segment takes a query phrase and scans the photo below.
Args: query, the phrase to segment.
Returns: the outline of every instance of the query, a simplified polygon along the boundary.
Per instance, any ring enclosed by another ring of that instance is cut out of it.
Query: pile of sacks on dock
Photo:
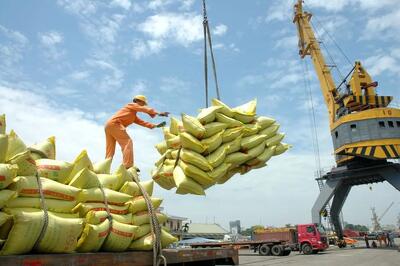
[[[170,128],[164,128],[164,141],[155,146],[162,157],[155,164],[156,168],[152,172],[153,180],[167,190],[177,187],[176,194],[186,194],[205,195],[204,190],[216,184],[223,184],[237,173],[244,174],[253,169],[265,167],[268,160],[273,156],[280,155],[289,149],[290,145],[281,142],[285,135],[278,132],[280,125],[272,118],[256,115],[256,99],[235,108],[231,108],[217,99],[213,99],[211,107],[202,109],[196,118],[183,114],[181,122],[175,118],[171,118]]]
[[[139,250],[151,250],[153,246],[153,236],[151,232],[149,212],[146,203],[137,183],[138,178],[135,168],[125,169],[122,165],[114,172],[110,174],[111,162],[110,158],[93,165],[84,149],[72,163],[57,160],[54,136],[41,143],[27,147],[14,131],[6,135],[5,124],[5,116],[1,115],[0,121],[0,255],[25,254],[30,252],[55,253]],[[149,195],[155,209],[161,205],[162,199],[153,197],[153,180],[140,182]],[[162,246],[164,247],[178,240],[162,228],[161,233]],[[167,216],[161,213],[156,213],[160,224],[166,222]]]

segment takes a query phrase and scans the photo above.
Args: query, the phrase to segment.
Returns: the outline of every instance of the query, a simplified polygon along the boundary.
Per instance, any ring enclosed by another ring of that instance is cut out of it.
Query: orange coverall
[[[144,121],[137,117],[137,112],[141,112],[146,113],[152,117],[154,117],[158,114],[155,110],[151,108],[146,106],[142,106],[136,103],[129,103],[122,108],[108,120],[105,126],[106,144],[106,158],[111,158],[115,155],[115,151],[116,141],[120,145],[123,155],[123,163],[126,168],[132,167],[134,162],[133,149],[133,143],[126,131],[126,127],[133,123],[152,129],[156,126],[149,122]]]

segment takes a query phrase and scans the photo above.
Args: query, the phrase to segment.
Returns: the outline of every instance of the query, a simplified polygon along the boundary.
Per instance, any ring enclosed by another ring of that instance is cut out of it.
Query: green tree
[[[251,236],[254,230],[261,229],[262,229],[265,227],[261,225],[255,225],[251,227],[244,230],[244,232],[243,230],[241,234],[245,236]]]

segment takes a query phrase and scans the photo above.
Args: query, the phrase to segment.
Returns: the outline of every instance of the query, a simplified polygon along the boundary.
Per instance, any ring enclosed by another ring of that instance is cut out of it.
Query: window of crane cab
[[[339,132],[335,131],[335,137],[338,138],[338,133]]]
[[[380,128],[384,128],[385,126],[385,122],[383,121],[379,121],[379,126]]]
[[[357,125],[355,124],[351,124],[350,127],[352,132],[358,131],[357,130]]]
[[[388,121],[388,125],[390,128],[394,128],[394,122],[392,121]]]
[[[400,121],[396,121],[397,127],[400,127]]]

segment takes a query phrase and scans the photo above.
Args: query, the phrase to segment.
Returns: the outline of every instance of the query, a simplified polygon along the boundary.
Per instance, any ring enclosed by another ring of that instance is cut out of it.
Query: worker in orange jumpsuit
[[[156,125],[142,120],[136,115],[139,111],[147,114],[154,119],[155,115],[166,117],[170,114],[167,112],[159,112],[147,106],[147,98],[143,95],[138,95],[133,98],[133,102],[126,105],[122,108],[109,119],[105,125],[106,145],[106,158],[114,158],[116,142],[120,145],[123,155],[123,165],[127,168],[134,166],[133,143],[126,130],[126,127],[133,123],[152,129],[156,127],[161,127],[165,126],[165,122]]]

